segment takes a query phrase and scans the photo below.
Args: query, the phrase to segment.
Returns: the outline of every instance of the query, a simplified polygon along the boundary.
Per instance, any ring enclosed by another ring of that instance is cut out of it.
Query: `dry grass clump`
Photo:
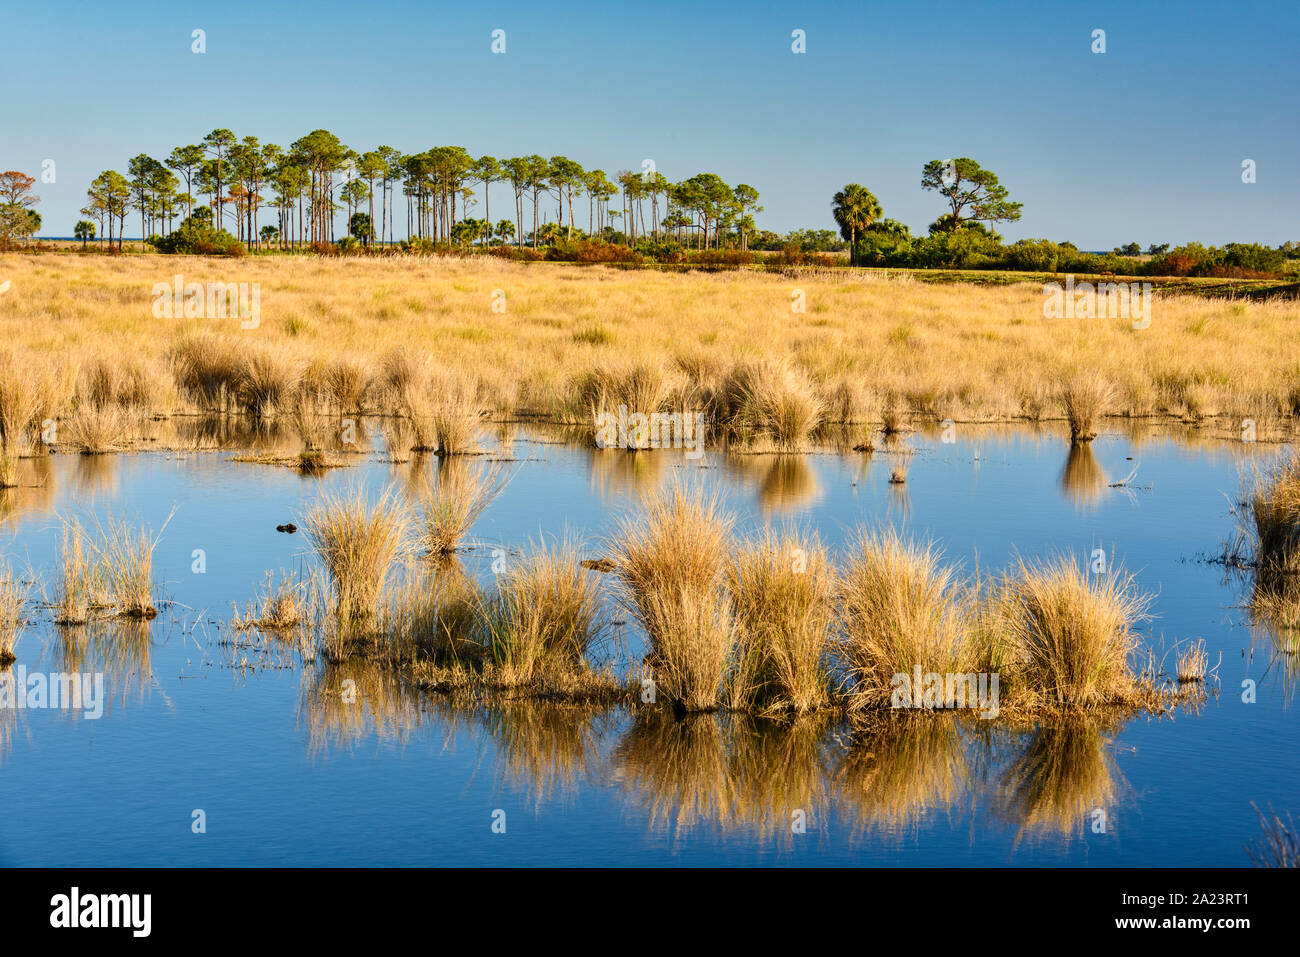
[[[724,586],[724,571],[732,521],[721,513],[717,499],[677,484],[669,491],[649,499],[640,515],[620,520],[611,547],[623,597],[646,632],[650,649],[646,662],[652,669],[657,692],[687,711],[716,708],[736,635],[730,597]]]
[[[230,626],[237,631],[255,630],[278,632],[287,632],[297,627],[307,619],[309,612],[308,583],[300,580],[293,575],[282,573],[278,581],[268,571],[262,593],[247,604],[244,613],[240,613],[236,603]]]
[[[812,435],[825,419],[827,408],[811,383],[786,361],[760,360],[738,362],[721,381],[715,400],[718,419],[731,437],[742,444],[766,443],[782,451],[801,451],[806,448]]]
[[[906,416],[907,412],[904,402],[897,392],[890,390],[885,394],[881,411],[882,432],[887,440],[899,436],[906,428]]]
[[[39,396],[28,376],[24,376],[13,353],[0,354],[0,489],[17,486],[17,464],[20,457],[30,454],[32,447],[32,429],[37,423]]]
[[[1259,818],[1263,834],[1256,843],[1247,847],[1247,853],[1254,866],[1265,868],[1300,868],[1300,834],[1290,814],[1285,819],[1270,810],[1267,817],[1256,805],[1252,804]]]
[[[1300,453],[1293,453],[1262,473],[1255,476],[1246,494],[1252,522],[1248,531],[1255,567],[1275,575],[1300,575]]]
[[[429,416],[429,372],[430,360],[427,355],[419,355],[404,347],[397,347],[382,357],[380,380],[387,402],[397,414],[405,418],[412,434],[413,447],[425,450],[433,447],[435,438]]]
[[[85,363],[77,373],[75,397],[78,405],[89,405],[97,409],[114,405],[143,412],[152,411],[158,404],[160,393],[158,370],[138,357],[115,357],[111,359],[94,358]]]
[[[156,536],[145,526],[135,527],[109,513],[103,520],[95,516],[89,529],[74,520],[65,523],[63,552],[60,563],[60,577],[53,603],[57,620],[64,625],[85,623],[92,611],[102,608],[118,615],[147,620],[158,615],[153,600],[153,553],[170,519],[170,515]]]
[[[94,610],[107,604],[106,585],[99,565],[92,560],[94,550],[81,523],[75,520],[65,520],[56,588],[51,604],[55,622],[61,626],[86,624]]]
[[[362,488],[339,494],[326,493],[302,521],[306,534],[321,560],[334,592],[336,617],[346,623],[366,619],[375,613],[380,595],[390,572],[407,551],[407,517],[397,494],[391,488],[384,490],[372,504]]]
[[[226,411],[235,399],[244,373],[241,352],[234,343],[207,332],[188,334],[179,338],[170,351],[170,357],[174,378],[182,393],[198,408],[205,411]]]
[[[671,378],[661,365],[643,362],[621,365],[603,365],[579,374],[570,382],[568,393],[559,412],[559,417],[571,422],[590,423],[599,413],[615,413],[621,405],[631,413],[651,414],[667,409],[672,392]]]
[[[849,679],[847,694],[851,711],[890,706],[897,674],[911,677],[918,666],[923,674],[963,674],[974,670],[972,648],[967,640],[972,618],[967,598],[952,569],[941,565],[937,548],[904,540],[896,531],[860,532],[852,544],[850,555],[841,573],[841,618],[837,646]]]
[[[153,603],[153,578],[152,557],[160,536],[152,536],[145,527],[135,529],[109,515],[106,524],[100,526],[99,542],[95,545],[109,603],[120,613],[128,617],[150,619],[156,616],[157,610]]]
[[[1072,442],[1090,442],[1096,437],[1098,421],[1106,414],[1115,400],[1115,390],[1113,385],[1095,372],[1084,372],[1075,374],[1067,380],[1061,391],[1061,400],[1064,405],[1070,428]]]
[[[1104,575],[1091,575],[1071,558],[1063,556],[1032,564],[1021,561],[1013,574],[1005,573],[995,591],[994,627],[1012,650],[1017,687],[1045,700],[1051,706],[1082,709],[1132,700],[1136,680],[1128,661],[1138,644],[1135,628],[1146,619],[1151,597],[1139,592],[1131,575],[1115,569]]]
[[[0,667],[6,667],[15,660],[14,649],[18,640],[26,628],[25,613],[30,586],[22,582],[7,564],[0,566]]]
[[[387,653],[397,659],[411,661],[427,660],[442,665],[449,664],[465,678],[470,669],[480,671],[485,648],[484,633],[486,598],[476,583],[451,559],[435,563],[413,562],[406,565],[394,585],[388,589],[376,630]]]
[[[288,419],[290,428],[298,437],[302,445],[298,458],[299,469],[306,474],[314,474],[325,470],[328,464],[324,448],[329,442],[333,420],[328,413],[322,396],[304,385],[297,390],[288,407]]]
[[[1178,657],[1176,665],[1176,678],[1179,683],[1203,682],[1207,676],[1208,668],[1208,654],[1204,640],[1199,640],[1189,645]]]
[[[87,403],[78,405],[59,432],[60,443],[85,455],[97,455],[114,453],[128,448],[139,433],[140,416],[131,410],[115,404],[99,406]]]
[[[383,359],[379,380],[391,406],[408,420],[413,436],[415,451],[435,451],[440,457],[476,452],[478,427],[482,417],[476,376],[465,374],[463,369],[437,369],[427,355],[419,355],[405,348],[391,350]]]
[[[289,407],[303,377],[303,369],[297,361],[285,355],[283,349],[259,348],[246,349],[241,352],[233,388],[233,399],[241,411],[256,418],[264,417]]]
[[[322,376],[323,390],[339,413],[360,415],[366,413],[373,380],[371,371],[365,361],[339,357],[330,361],[324,369]]]
[[[504,489],[510,479],[500,462],[486,468],[472,468],[460,460],[442,460],[428,482],[419,491],[422,523],[421,528],[423,543],[430,554],[443,555],[453,553],[473,525],[491,503]]]
[[[737,629],[737,667],[732,689],[733,705],[757,705],[761,710],[806,712],[828,704],[830,683],[828,655],[833,619],[834,579],[827,552],[814,537],[802,537],[789,532],[779,536],[768,530],[762,538],[739,546],[727,568],[727,582],[735,610]]]
[[[520,562],[513,562],[497,577],[497,591],[486,609],[488,651],[502,685],[515,686],[529,683],[544,673],[560,674],[582,670],[589,651],[606,630],[597,576],[581,568],[578,545],[568,541],[553,548],[538,548]]]
[[[478,430],[483,415],[478,400],[477,380],[462,373],[440,372],[432,376],[430,387],[431,391],[427,417],[435,440],[431,448],[440,457],[475,453],[478,449]]]

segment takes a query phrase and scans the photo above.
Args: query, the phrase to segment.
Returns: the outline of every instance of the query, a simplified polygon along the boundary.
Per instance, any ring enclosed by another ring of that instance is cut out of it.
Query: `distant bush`
[[[656,262],[671,264],[685,262],[687,253],[681,243],[674,239],[668,238],[657,239],[643,237],[636,242],[635,251],[641,255]]]
[[[582,263],[606,263],[613,262],[638,264],[644,261],[644,257],[642,253],[636,250],[630,250],[623,246],[585,239],[577,241],[574,261]]]
[[[694,251],[688,253],[687,260],[689,264],[714,267],[733,267],[754,264],[760,260],[752,251],[735,249],[708,249],[710,250]]]
[[[216,229],[213,223],[211,211],[206,207],[198,207],[191,216],[185,218],[179,227],[166,237],[158,237],[155,242],[151,236],[150,243],[163,254],[220,255],[238,257],[245,255],[246,248],[229,231]]]
[[[962,228],[951,232],[937,232],[915,240],[911,245],[913,265],[925,268],[939,267],[976,269],[981,268],[996,268],[1005,262],[1004,248],[996,237],[979,230]]]
[[[432,240],[420,237],[412,237],[401,241],[399,245],[403,252],[412,254],[423,255],[430,255],[434,253],[435,245]]]
[[[795,243],[786,243],[772,260],[776,264],[782,266],[793,266],[802,265],[805,259],[805,256],[801,246]]]
[[[1287,256],[1281,248],[1275,249],[1255,243],[1248,244],[1230,243],[1224,248],[1223,266],[1263,273],[1278,273],[1285,267]]]
[[[1288,262],[1284,248],[1275,249],[1258,244],[1229,243],[1224,247],[1206,247],[1198,242],[1172,248],[1166,254],[1153,258],[1144,271],[1153,275],[1227,278],[1274,278],[1283,273]]]
[[[1007,266],[1012,269],[1036,272],[1057,272],[1060,263],[1062,252],[1060,245],[1045,239],[1023,239],[1008,247]]]

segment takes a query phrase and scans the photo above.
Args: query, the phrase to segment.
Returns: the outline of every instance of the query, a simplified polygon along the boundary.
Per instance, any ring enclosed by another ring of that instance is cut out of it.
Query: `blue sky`
[[[69,235],[91,178],[143,151],[159,158],[219,126],[283,145],[320,126],[360,151],[384,143],[409,152],[455,143],[477,155],[566,154],[589,168],[638,168],[646,157],[674,181],[704,170],[760,189],[763,229],[831,228],[830,195],[848,181],[873,189],[886,214],[921,231],[942,212],[941,199],[918,188],[924,161],[965,155],[994,170],[1025,209],[1022,221],[1000,227],[1007,239],[1044,236],[1098,249],[1124,243],[1300,240],[1300,3],[1109,2],[713,3],[341,3],[335,1],[15,3],[8,12],[0,86],[11,93],[0,129],[0,166],[39,175],[43,159],[55,159],[57,179],[37,186],[46,235]],[[510,212],[506,188],[493,188],[493,219]],[[507,54],[490,53],[491,30],[506,30]],[[206,30],[207,54],[191,54],[191,30]],[[807,53],[791,53],[791,30],[806,30]],[[1256,160],[1257,183],[1241,183],[1241,162]],[[1091,53],[1091,32],[1105,29],[1107,53]]]

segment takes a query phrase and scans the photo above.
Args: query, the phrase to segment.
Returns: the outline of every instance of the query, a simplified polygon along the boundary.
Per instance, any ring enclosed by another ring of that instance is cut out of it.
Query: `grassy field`
[[[738,366],[758,367],[780,398],[798,397],[807,425],[928,417],[961,421],[1063,417],[1070,383],[1088,382],[1103,415],[1253,418],[1260,432],[1289,433],[1300,409],[1300,360],[1293,349],[1300,309],[1296,301],[1215,298],[1156,289],[1149,328],[1135,330],[1128,318],[1045,319],[1042,283],[922,282],[909,274],[832,270],[767,272],[673,273],[501,262],[492,259],[253,257],[237,260],[137,255],[119,257],[7,254],[0,257],[0,278],[11,284],[0,300],[8,376],[44,375],[45,405],[70,422],[98,389],[150,415],[185,412],[230,396],[251,377],[259,380],[257,398],[240,404],[260,414],[288,413],[287,395],[331,365],[349,367],[355,402],[372,411],[403,408],[390,370],[393,350],[404,350],[425,391],[467,393],[484,411],[580,419],[593,400],[590,373],[602,373],[603,401],[612,401],[635,370],[651,381],[633,395],[642,402],[683,404],[706,394],[716,406]],[[259,289],[260,323],[250,330],[231,318],[155,318],[153,286],[186,283],[250,283]],[[178,386],[178,345],[188,336],[192,350],[227,348],[233,368],[212,394]]]

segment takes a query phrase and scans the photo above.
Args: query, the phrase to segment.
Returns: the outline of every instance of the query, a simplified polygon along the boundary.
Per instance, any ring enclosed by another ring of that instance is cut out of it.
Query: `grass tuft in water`
[[[307,537],[321,560],[335,597],[335,614],[346,623],[374,616],[388,575],[408,551],[408,523],[406,513],[396,493],[390,488],[381,493],[374,502],[368,501],[362,488],[340,494],[328,493],[310,510],[303,523]]]
[[[642,514],[620,520],[611,545],[624,600],[645,630],[650,648],[647,663],[652,668],[656,691],[687,711],[716,708],[736,634],[731,598],[724,585],[724,570],[730,546],[731,517],[722,514],[717,499],[678,485],[648,501]]]
[[[830,678],[828,657],[833,623],[834,578],[828,555],[816,537],[787,532],[778,535],[769,529],[759,538],[738,547],[727,569],[727,583],[735,610],[737,625],[737,648],[731,692],[733,706],[755,706],[758,710],[806,712],[825,706],[829,701]]]
[[[460,460],[440,460],[429,481],[420,491],[421,515],[421,534],[424,546],[431,555],[445,555],[453,553],[477,520],[508,483],[509,477],[499,463],[487,468],[477,469]]]

